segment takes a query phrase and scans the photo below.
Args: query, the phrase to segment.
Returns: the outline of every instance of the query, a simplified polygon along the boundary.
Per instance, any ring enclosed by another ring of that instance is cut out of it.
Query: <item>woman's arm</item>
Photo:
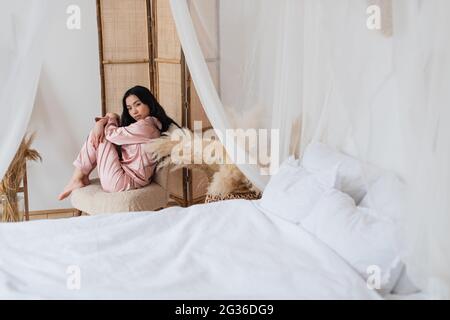
[[[117,119],[119,122],[120,116],[115,113],[107,113],[105,116],[101,117],[96,117],[95,120],[96,122],[101,121],[105,125],[107,124],[109,119]]]
[[[90,142],[95,148],[99,147],[97,146],[104,141],[105,135],[104,130],[109,118],[107,117],[99,117],[95,118],[96,122],[92,131],[91,140],[90,138]]]
[[[108,113],[104,116],[106,117],[119,120],[120,118],[120,116],[118,114],[114,113]]]
[[[105,128],[105,138],[112,143],[119,145],[134,144],[145,143],[152,139],[160,137],[160,132],[156,126],[151,118],[147,118],[143,120],[138,121],[126,127],[118,127],[118,119],[112,117],[108,119],[108,122]]]

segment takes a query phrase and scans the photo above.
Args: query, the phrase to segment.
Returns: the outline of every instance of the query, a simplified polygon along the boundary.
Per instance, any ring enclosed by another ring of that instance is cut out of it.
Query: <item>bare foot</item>
[[[82,180],[82,181],[84,185],[85,186],[90,185],[90,181],[88,176],[84,176]]]
[[[84,177],[83,179],[72,179],[64,189],[62,193],[58,196],[58,200],[62,200],[69,196],[73,190],[86,186],[84,179],[85,181]],[[89,179],[86,180],[89,182]]]

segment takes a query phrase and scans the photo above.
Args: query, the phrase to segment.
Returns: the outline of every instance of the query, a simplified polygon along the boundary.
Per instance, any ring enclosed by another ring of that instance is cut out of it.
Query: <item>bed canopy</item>
[[[48,27],[47,22],[50,14],[47,0],[21,0],[2,3],[0,13],[0,100],[2,124],[0,126],[0,177],[3,177],[23,137],[31,116],[38,84],[45,48],[44,42]]]
[[[450,280],[450,239],[448,235],[450,216],[450,103],[450,43],[448,39],[450,3],[446,0],[244,0],[171,0],[172,11],[187,62],[202,103],[214,128],[223,132],[228,128],[258,128],[279,130],[270,143],[272,164],[283,160],[290,154],[301,155],[307,144],[315,140],[322,141],[364,161],[397,174],[406,183],[405,206],[401,214],[402,229],[400,235],[405,244],[404,256],[410,275],[419,286],[440,297],[448,297]],[[264,163],[253,165],[247,162],[238,166],[256,186],[263,188],[268,179],[263,170]],[[234,145],[224,138],[229,153],[237,150],[255,156],[257,152],[241,144]]]
[[[270,163],[272,170],[291,153],[300,156],[308,143],[318,139],[366,162],[396,173],[405,183],[405,206],[401,213],[402,229],[400,235],[405,244],[404,257],[411,278],[421,287],[438,297],[449,297],[450,275],[450,239],[448,232],[450,225],[450,100],[450,44],[448,40],[450,1],[442,0],[171,0],[172,11],[188,66],[201,101],[214,128],[223,133],[230,128],[267,129],[270,148]],[[9,1],[0,11],[0,98],[3,122],[0,128],[0,178],[4,174],[24,134],[31,114],[42,62],[46,29],[47,1],[37,0]],[[256,164],[237,163],[239,167],[255,185],[263,189],[268,180],[267,162],[261,161]],[[253,156],[258,152],[238,144],[236,151]],[[235,146],[224,140],[230,154]]]

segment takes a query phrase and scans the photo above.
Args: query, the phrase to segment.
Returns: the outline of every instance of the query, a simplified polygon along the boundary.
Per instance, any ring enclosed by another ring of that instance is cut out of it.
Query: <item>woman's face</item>
[[[146,117],[150,115],[150,111],[149,107],[145,104],[141,102],[141,101],[138,97],[134,95],[131,95],[126,98],[126,104],[129,114],[137,121]]]

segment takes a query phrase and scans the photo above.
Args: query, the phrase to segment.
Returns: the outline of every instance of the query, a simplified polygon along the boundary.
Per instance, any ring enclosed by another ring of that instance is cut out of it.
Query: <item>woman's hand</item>
[[[107,113],[105,116],[109,118],[114,118],[118,119],[120,118],[118,114],[114,113]]]
[[[104,129],[106,122],[101,120],[97,121],[92,132],[91,144],[96,148],[98,148],[99,144],[103,142],[104,140],[105,135],[104,133]]]

